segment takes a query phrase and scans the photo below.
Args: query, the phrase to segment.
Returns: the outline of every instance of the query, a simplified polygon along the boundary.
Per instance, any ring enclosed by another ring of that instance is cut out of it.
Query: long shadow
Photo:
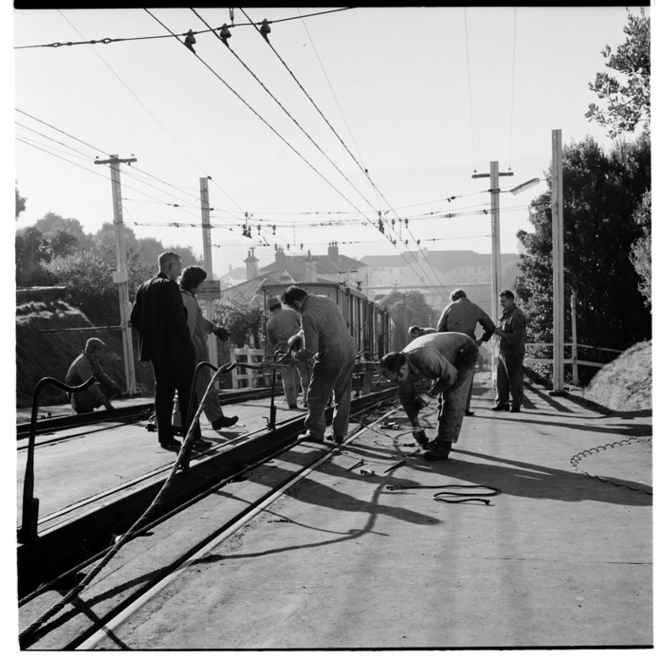
[[[620,436],[648,436],[652,435],[652,425],[632,425],[628,424],[616,425],[609,427],[602,427],[590,426],[578,423],[563,423],[559,421],[546,421],[533,419],[527,414],[521,412],[516,416],[501,414],[497,419],[507,422],[512,422],[522,424],[530,424],[538,426],[550,426],[558,428],[562,430],[571,430]]]
[[[641,507],[652,506],[652,496],[626,488],[614,486],[579,473],[526,462],[507,459],[461,449],[454,448],[448,461],[435,462],[429,463],[422,460],[422,465],[408,464],[417,469],[440,472],[445,475],[480,485],[487,485],[499,488],[506,494],[537,499],[548,499],[569,502],[594,501],[613,504]],[[612,479],[615,483],[627,485],[636,488],[648,488],[641,483],[616,479]],[[454,457],[461,454],[480,459],[485,462],[472,462],[458,459]],[[395,479],[393,483],[403,483]]]

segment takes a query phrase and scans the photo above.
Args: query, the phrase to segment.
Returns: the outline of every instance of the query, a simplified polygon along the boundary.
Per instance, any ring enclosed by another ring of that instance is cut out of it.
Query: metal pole
[[[572,380],[574,385],[578,385],[578,355],[577,334],[576,311],[576,296],[575,292],[571,292],[571,311],[572,333],[572,360],[573,376]]]
[[[564,247],[563,224],[563,186],[562,163],[562,130],[554,130],[552,134],[552,235],[553,247],[553,373],[553,386],[552,395],[564,395],[564,272],[563,251]]]
[[[120,323],[122,332],[125,376],[127,391],[132,396],[136,391],[136,382],[132,335],[129,320],[131,309],[128,291],[128,276],[126,260],[126,248],[122,209],[120,173],[119,163],[127,163],[136,162],[136,158],[119,159],[117,155],[110,155],[108,160],[95,160],[95,164],[110,164],[112,185],[114,220],[116,231],[116,258],[117,268],[112,276],[113,280],[118,286],[118,290],[120,317]]]
[[[203,240],[203,247],[204,267],[208,275],[210,282],[213,278],[212,265],[211,240],[210,211],[208,189],[208,177],[200,177],[200,184],[201,207]],[[209,360],[213,365],[218,366],[218,357],[216,337],[211,333],[208,337],[208,346]],[[209,321],[214,321],[214,299],[206,298],[206,316]]]

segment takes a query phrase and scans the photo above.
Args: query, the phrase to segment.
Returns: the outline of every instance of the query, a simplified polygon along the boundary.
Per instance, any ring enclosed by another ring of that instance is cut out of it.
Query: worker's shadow
[[[458,449],[454,448],[447,461],[415,463],[413,458],[408,464],[418,470],[433,470],[449,477],[478,485],[484,485],[499,488],[504,494],[539,499],[551,499],[569,502],[592,501],[631,506],[652,506],[652,487],[642,483],[623,480],[606,476],[610,481],[603,481],[580,473]],[[405,485],[418,485],[414,481],[396,479],[390,483]],[[457,457],[461,455],[467,455],[480,460],[467,461]]]

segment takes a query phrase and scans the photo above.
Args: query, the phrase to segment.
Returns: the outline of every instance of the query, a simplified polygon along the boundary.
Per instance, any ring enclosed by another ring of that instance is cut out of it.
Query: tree
[[[43,270],[43,265],[50,260],[50,253],[48,249],[48,241],[43,239],[42,232],[33,226],[16,231],[15,244],[16,286],[47,285],[50,281],[50,276]]]
[[[120,319],[117,285],[111,280],[116,267],[115,254],[101,249],[91,249],[77,252],[70,255],[55,258],[45,266],[57,284],[66,286],[67,290],[65,301],[85,314],[93,324],[100,326],[119,325]],[[134,298],[136,287],[154,275],[154,265],[149,266],[134,255],[129,254],[127,261],[128,281],[130,298]]]
[[[17,187],[15,187],[15,218],[17,221],[21,212],[25,211],[26,205],[26,198],[21,196],[20,195]]]
[[[599,98],[608,102],[608,107],[604,110],[593,103],[589,105],[589,111],[584,115],[590,120],[595,120],[602,126],[609,127],[609,137],[614,138],[625,132],[633,132],[642,119],[649,130],[651,112],[650,105],[650,19],[645,14],[645,10],[642,6],[640,16],[628,13],[628,22],[623,30],[627,37],[625,43],[620,44],[614,54],[608,45],[600,52],[607,60],[606,65],[626,78],[626,84],[622,84],[617,78],[605,72],[597,73],[594,83],[589,83],[590,89],[596,93]]]
[[[391,296],[386,305],[392,317],[394,328],[392,338],[394,350],[399,351],[409,343],[411,339],[408,335],[408,328],[413,325],[424,327],[430,326],[437,317],[436,311],[428,305],[423,294],[417,291],[409,291],[404,293],[398,292]]]
[[[639,290],[646,299],[645,304],[652,306],[651,267],[651,191],[648,191],[644,196],[640,205],[637,209],[634,216],[635,222],[639,225],[643,227],[643,236],[636,240],[632,246],[631,262],[640,278]]]
[[[75,237],[77,241],[79,249],[86,249],[92,246],[92,237],[84,231],[80,222],[76,219],[71,218],[65,219],[61,216],[52,212],[48,212],[47,214],[35,223],[35,227],[40,230],[46,240],[51,240],[56,237],[59,240],[64,240],[63,236],[57,236],[62,233]]]
[[[569,313],[571,291],[576,292],[578,343],[605,348],[624,349],[651,336],[650,314],[644,308],[638,291],[639,279],[629,257],[632,244],[643,231],[631,218],[650,183],[650,140],[645,134],[634,143],[620,143],[607,155],[592,138],[563,148],[564,216],[564,260],[566,327],[571,325]],[[527,314],[529,341],[552,343],[552,231],[551,188],[531,203],[529,218],[535,229],[532,233],[519,230],[518,237],[526,249],[526,254],[521,256],[520,266],[523,273],[517,280],[516,291]]]

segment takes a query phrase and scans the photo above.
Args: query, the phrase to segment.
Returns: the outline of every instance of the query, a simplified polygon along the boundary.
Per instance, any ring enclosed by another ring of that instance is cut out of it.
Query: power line
[[[472,90],[471,85],[470,66],[468,40],[467,19],[467,8],[464,7],[464,17],[465,39],[466,50],[467,70],[468,85],[470,106],[471,139],[472,148],[473,164],[474,171],[476,172],[476,164],[475,153],[474,134],[473,113]]]
[[[133,41],[150,40],[176,37],[185,37],[188,33],[163,35],[120,38],[107,38],[75,42],[70,41],[66,42],[55,42],[47,44],[43,44],[22,46],[15,46],[14,49],[46,48],[56,48],[64,46],[91,45],[107,45],[113,43]],[[344,7],[305,15],[305,17],[316,17],[321,15],[354,9],[356,7]],[[295,20],[299,20],[303,18],[301,15],[282,19],[277,19],[270,21],[271,24]],[[233,27],[245,27],[251,24],[233,24]],[[197,32],[191,32],[195,35],[207,32],[213,30],[202,30]]]
[[[513,55],[512,78],[512,96],[510,120],[510,132],[508,166],[511,171],[512,144],[513,142],[513,121],[514,109],[515,87],[515,65],[516,43],[516,7],[514,7],[514,19],[513,42]]]
[[[362,193],[348,178],[293,116],[265,85],[243,60],[237,54],[226,42],[226,47],[261,86],[303,133],[319,151],[348,183],[364,200],[371,208],[371,204]],[[202,18],[195,9],[191,8],[191,10],[205,25],[209,27],[208,23]],[[214,32],[213,32],[218,39],[223,42],[222,38]]]

